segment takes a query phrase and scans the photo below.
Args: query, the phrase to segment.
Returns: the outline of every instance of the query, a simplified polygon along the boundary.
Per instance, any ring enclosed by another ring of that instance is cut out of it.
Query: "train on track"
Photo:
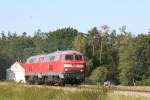
[[[62,85],[69,84],[73,85],[74,84],[79,84],[83,82],[85,78],[85,59],[82,53],[81,53],[77,51],[70,50],[66,50],[64,51],[56,51],[52,53],[47,54],[43,54],[29,57],[24,65],[23,64],[25,71],[25,76],[26,82],[33,84],[48,84],[52,85],[57,84]]]

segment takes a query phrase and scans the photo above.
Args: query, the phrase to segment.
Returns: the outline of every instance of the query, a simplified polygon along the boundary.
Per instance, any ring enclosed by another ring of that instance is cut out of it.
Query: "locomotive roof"
[[[62,54],[74,54],[74,53],[82,55],[83,54],[77,51],[71,50],[66,50],[64,51],[57,51],[50,53],[46,54],[42,54],[29,57],[28,59],[34,58],[38,58],[48,56],[54,56]]]
[[[72,50],[68,50],[66,51],[62,51],[62,54],[74,54],[72,53],[81,54],[81,55],[83,54],[77,51]]]
[[[71,50],[66,50],[64,51],[56,51],[48,54],[44,54],[32,56],[27,59],[27,61],[28,63],[31,59],[38,60],[38,58],[44,57],[47,58],[50,56],[53,57],[51,56],[55,56],[55,59],[59,59],[59,56],[62,54],[77,54],[81,55],[83,54],[77,51]]]
[[[43,57],[47,54],[39,54],[41,55],[37,55],[29,57],[30,58],[36,58]]]
[[[77,51],[71,50],[66,50],[64,51],[56,51],[52,53],[47,54],[48,56],[53,55],[66,54],[74,54],[74,53],[82,55],[83,54]]]

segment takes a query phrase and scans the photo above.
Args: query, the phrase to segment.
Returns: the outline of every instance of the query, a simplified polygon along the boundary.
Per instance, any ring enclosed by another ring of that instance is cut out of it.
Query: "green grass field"
[[[150,100],[148,97],[129,96],[124,96],[113,94],[113,92],[109,91],[108,91],[105,89],[100,88],[94,89],[90,90],[92,89],[78,88],[78,89],[69,88],[65,89],[65,87],[63,88],[54,88],[41,86],[39,87],[25,85],[15,84],[0,84],[0,100]]]
[[[37,87],[31,87],[19,85],[15,84],[16,85],[10,84],[6,84],[8,85],[0,85],[0,100],[105,100],[106,94],[106,92],[102,90],[97,90],[93,91],[89,90],[70,91],[66,90],[67,91],[61,89],[57,89],[44,87],[45,88],[41,87],[43,88]]]

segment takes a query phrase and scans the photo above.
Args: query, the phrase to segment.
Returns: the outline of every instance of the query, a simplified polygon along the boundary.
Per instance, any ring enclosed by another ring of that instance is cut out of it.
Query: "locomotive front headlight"
[[[84,66],[83,64],[77,64],[76,67],[81,68],[85,67]]]
[[[65,71],[68,71],[68,69],[65,69]]]
[[[84,72],[83,68],[82,70],[81,68],[80,72]]]
[[[64,64],[64,67],[72,67],[72,64]]]

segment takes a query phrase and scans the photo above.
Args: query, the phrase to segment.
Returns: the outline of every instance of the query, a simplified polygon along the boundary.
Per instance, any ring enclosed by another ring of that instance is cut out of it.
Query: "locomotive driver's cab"
[[[81,55],[71,55],[67,54],[69,55],[64,55],[64,60],[75,60],[82,61],[83,60],[83,56]]]
[[[76,83],[80,83],[84,81],[85,67],[85,61],[83,55],[75,53],[71,54],[63,54],[61,58],[62,63],[63,61],[64,69],[64,78],[66,83],[72,83],[70,82]]]
[[[79,54],[64,54],[63,56],[62,54],[62,59],[61,60],[63,61],[64,65],[64,70],[65,72],[70,71],[78,71],[83,72],[85,67],[85,63],[83,55]]]

